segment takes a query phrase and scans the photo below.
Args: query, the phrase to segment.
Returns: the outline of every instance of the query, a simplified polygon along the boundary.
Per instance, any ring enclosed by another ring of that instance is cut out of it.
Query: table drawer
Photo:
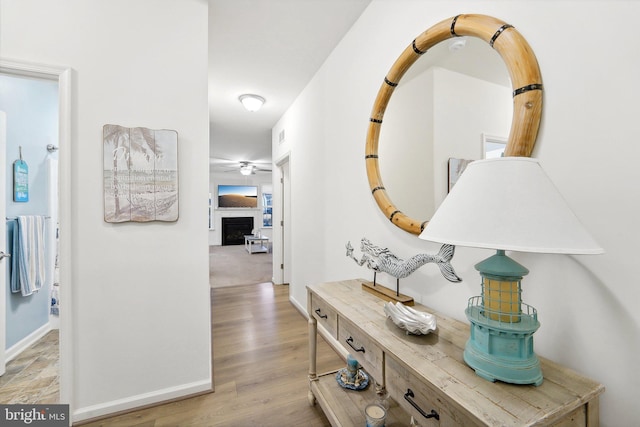
[[[316,295],[312,293],[310,294],[311,302],[311,313],[317,321],[319,325],[322,325],[329,334],[335,338],[337,338],[337,314],[335,310],[330,307],[327,303]]]
[[[455,426],[459,425],[443,410],[441,402],[434,396],[432,391],[422,383],[396,360],[388,355],[385,360],[386,368],[386,388],[389,393],[398,403],[402,407],[410,413],[421,426]]]
[[[347,349],[350,354],[356,358],[365,371],[369,373],[378,383],[383,384],[384,381],[383,370],[384,363],[383,350],[371,340],[369,336],[358,327],[353,324],[339,315],[338,326],[339,324],[338,335],[338,341]]]

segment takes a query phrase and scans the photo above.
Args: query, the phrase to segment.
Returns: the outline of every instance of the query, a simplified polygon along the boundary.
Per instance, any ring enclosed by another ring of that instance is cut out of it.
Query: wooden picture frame
[[[178,153],[177,149],[178,137],[177,132],[172,130],[156,130],[139,127],[130,128],[108,124],[103,126],[103,176],[104,198],[104,220],[109,223],[162,221],[169,222],[177,221],[179,216],[178,203]]]

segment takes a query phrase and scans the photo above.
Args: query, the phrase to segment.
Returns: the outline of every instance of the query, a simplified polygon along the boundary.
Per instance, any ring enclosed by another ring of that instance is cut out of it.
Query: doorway
[[[71,374],[72,370],[71,349],[71,283],[69,271],[71,231],[68,227],[70,223],[70,157],[69,151],[71,136],[71,69],[58,67],[0,59],[0,75],[49,83],[58,88],[52,102],[58,108],[53,118],[55,133],[49,137],[35,141],[41,146],[42,152],[34,156],[34,165],[42,165],[51,153],[60,149],[57,159],[60,165],[58,184],[46,189],[57,191],[57,196],[47,197],[42,206],[31,212],[24,210],[13,211],[16,215],[41,214],[47,217],[46,229],[51,230],[54,237],[60,229],[57,255],[59,267],[59,282],[66,285],[60,288],[59,297],[70,310],[61,309],[58,320],[59,330],[59,402],[71,402]],[[53,166],[47,162],[33,179],[42,179],[41,184],[48,188],[47,179],[58,174]],[[46,301],[45,310],[48,317],[50,305],[50,295],[48,287],[54,278],[50,277],[41,290]],[[4,274],[0,280],[0,291],[5,297],[8,292]],[[7,349],[4,341],[0,347],[0,360],[6,357]],[[7,193],[0,201],[3,211],[11,193]],[[13,191],[12,182],[4,182],[3,189],[7,191]],[[6,325],[2,329],[2,339],[6,340],[7,336]],[[49,206],[50,202],[58,206],[53,214]],[[6,232],[6,222],[1,222],[2,231],[0,235]],[[36,333],[41,333],[45,330],[40,328]],[[8,123],[15,118],[7,117]],[[8,160],[3,149],[3,157]],[[51,151],[46,150],[49,144]],[[10,174],[7,180],[12,181]],[[45,324],[44,328],[51,327]],[[4,240],[1,247],[5,246]]]
[[[277,189],[277,193],[274,194],[274,200],[278,200],[278,210],[274,212],[274,245],[273,249],[274,257],[274,282],[278,284],[289,285],[291,280],[291,269],[292,265],[291,258],[290,242],[291,236],[291,207],[290,158],[288,154],[276,162],[277,170],[279,174],[279,185],[275,186],[274,190]]]
[[[55,271],[57,255],[58,215],[57,205],[58,145],[58,82],[54,80],[1,73],[0,78],[0,108],[6,112],[6,141],[3,158],[9,173],[4,184],[5,196],[3,200],[6,219],[6,249],[11,255],[10,261],[4,263],[10,275],[5,275],[9,283],[5,285],[5,320],[4,337],[5,363],[9,363],[12,368],[5,378],[7,387],[11,387],[14,372],[19,375],[30,376],[27,366],[22,373],[22,363],[16,365],[10,362],[16,358],[29,360],[30,354],[35,354],[34,346],[46,348],[48,352],[41,354],[41,362],[52,360],[45,368],[47,373],[41,382],[41,386],[51,398],[57,399],[58,391],[57,362],[59,358],[58,345],[58,316],[50,303],[59,285]],[[36,261],[38,279],[24,283],[18,280],[18,247],[11,244],[19,234],[18,217],[23,215],[32,216],[34,228],[39,229],[34,235],[41,243],[39,255],[27,262]],[[19,392],[32,404],[39,400],[40,390],[28,386]]]

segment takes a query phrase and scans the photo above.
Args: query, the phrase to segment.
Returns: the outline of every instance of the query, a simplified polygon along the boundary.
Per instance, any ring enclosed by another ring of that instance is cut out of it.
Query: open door
[[[6,306],[6,266],[10,259],[6,246],[6,173],[0,173],[0,267],[0,305],[3,309],[0,313],[0,375],[4,375],[6,367],[5,346],[6,348],[6,314],[4,309]],[[0,111],[0,148],[1,158],[6,159],[6,115],[4,111]]]

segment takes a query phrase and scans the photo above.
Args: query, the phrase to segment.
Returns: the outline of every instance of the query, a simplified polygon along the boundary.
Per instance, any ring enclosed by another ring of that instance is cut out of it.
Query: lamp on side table
[[[470,298],[465,313],[471,325],[471,334],[464,351],[464,360],[480,376],[491,381],[500,380],[508,383],[541,385],[543,378],[538,359],[533,350],[533,335],[540,325],[536,309],[521,301],[521,280],[529,271],[505,254],[506,250],[525,252],[566,254],[598,254],[604,251],[589,235],[535,159],[520,157],[503,158],[477,161],[470,163],[452,190],[421,234],[421,239],[447,244],[498,250],[495,255],[475,265],[482,278],[482,295]]]

